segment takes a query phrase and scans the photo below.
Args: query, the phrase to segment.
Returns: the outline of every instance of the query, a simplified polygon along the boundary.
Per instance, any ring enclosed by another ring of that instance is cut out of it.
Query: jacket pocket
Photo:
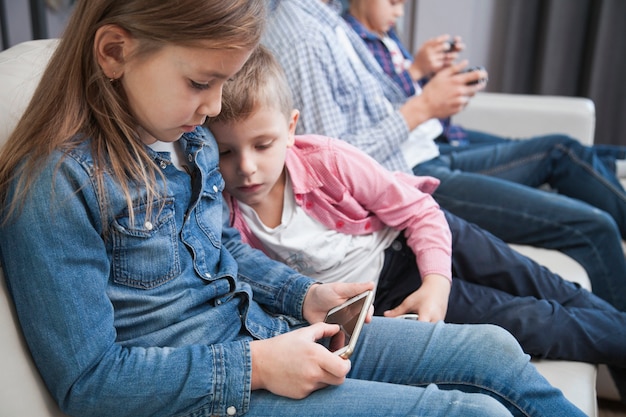
[[[151,289],[164,283],[179,275],[181,269],[178,248],[177,232],[173,200],[165,199],[154,204],[151,217],[147,219],[145,203],[134,208],[135,223],[131,224],[129,215],[122,215],[115,219],[112,230],[112,269],[113,279],[116,283],[140,289]]]

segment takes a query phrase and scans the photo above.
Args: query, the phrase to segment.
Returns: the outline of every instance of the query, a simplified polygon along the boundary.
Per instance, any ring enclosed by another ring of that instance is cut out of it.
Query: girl
[[[336,333],[339,327],[321,323],[328,309],[374,286],[370,283],[320,285],[242,244],[233,228],[222,228],[222,180],[215,141],[201,125],[206,118],[219,114],[222,85],[239,70],[261,37],[265,19],[264,0],[81,0],[31,102],[0,157],[1,249],[2,263],[22,328],[35,362],[52,395],[66,413],[78,416],[184,416],[217,415],[284,416],[361,415],[509,416],[504,404],[517,414],[580,416],[579,412],[537,374],[510,334],[491,326],[465,327],[381,319],[365,326],[354,356],[347,362],[314,341]],[[500,402],[487,395],[437,389],[433,381],[468,391],[495,391]]]

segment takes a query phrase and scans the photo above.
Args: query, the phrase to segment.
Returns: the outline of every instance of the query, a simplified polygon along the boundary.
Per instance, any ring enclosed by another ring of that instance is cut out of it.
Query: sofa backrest
[[[8,136],[12,131],[27,105],[47,63],[58,42],[57,38],[24,42],[0,52],[0,148],[4,145]]]
[[[49,394],[33,362],[26,344],[22,336],[17,317],[0,268],[0,416],[60,417],[64,416]],[[26,42],[0,52],[0,147],[3,146],[29,101],[50,56],[58,40],[38,40]]]

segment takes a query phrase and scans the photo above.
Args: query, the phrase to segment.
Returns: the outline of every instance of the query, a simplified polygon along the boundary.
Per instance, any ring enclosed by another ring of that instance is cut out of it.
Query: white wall
[[[486,67],[490,76],[490,84],[497,84],[501,66],[499,56],[504,44],[499,35],[502,31],[501,25],[503,9],[501,0],[407,0],[405,22],[403,29],[413,30],[412,34],[403,32],[402,36],[415,53],[418,46],[428,39],[443,34],[458,35],[462,37],[467,48],[461,55],[461,59],[468,59],[471,65],[481,65]],[[409,22],[412,17],[413,27]]]

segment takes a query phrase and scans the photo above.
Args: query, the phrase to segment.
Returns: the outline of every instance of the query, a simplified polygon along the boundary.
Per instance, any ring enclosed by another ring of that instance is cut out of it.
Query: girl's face
[[[283,198],[282,187],[284,183],[284,167],[287,148],[293,145],[295,128],[298,114],[295,110],[288,120],[280,110],[265,106],[257,108],[251,115],[244,120],[226,124],[222,123],[211,124],[211,130],[217,140],[220,153],[220,170],[225,181],[225,190],[238,200],[254,208],[269,198]]]
[[[356,16],[364,25],[367,29],[374,33],[383,34],[389,31],[396,23],[399,18],[403,16],[404,12],[404,0],[362,0],[360,7],[361,16]]]
[[[220,113],[222,85],[240,69],[248,57],[251,51],[247,49],[216,49],[169,45],[146,57],[132,58],[123,64],[123,75],[120,79],[127,97],[130,108],[138,123],[141,141],[148,145],[156,141],[171,142],[180,138],[183,133],[192,131],[197,126],[202,124],[207,116],[213,116]]]

